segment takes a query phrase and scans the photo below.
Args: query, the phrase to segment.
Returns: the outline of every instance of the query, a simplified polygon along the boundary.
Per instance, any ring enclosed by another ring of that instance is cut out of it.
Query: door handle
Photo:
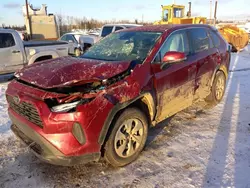
[[[20,53],[20,51],[18,50],[14,50],[11,52],[15,54],[16,53]]]

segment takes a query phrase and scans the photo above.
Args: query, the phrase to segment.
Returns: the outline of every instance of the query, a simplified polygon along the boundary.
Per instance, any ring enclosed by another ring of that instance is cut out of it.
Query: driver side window
[[[188,40],[186,31],[178,31],[168,37],[166,40],[166,42],[164,43],[160,52],[160,56],[162,60],[165,54],[166,53],[170,51],[183,52],[187,55],[191,54],[190,53],[189,43]]]

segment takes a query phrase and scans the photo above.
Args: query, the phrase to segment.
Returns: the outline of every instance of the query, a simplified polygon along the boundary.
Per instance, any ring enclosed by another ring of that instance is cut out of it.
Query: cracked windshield
[[[109,61],[134,60],[138,60],[138,62],[142,63],[147,56],[147,55],[154,45],[161,34],[162,33],[148,32],[137,32],[123,31],[125,32],[120,32],[112,34],[103,39],[91,48],[82,56],[82,58],[86,58],[93,59]]]

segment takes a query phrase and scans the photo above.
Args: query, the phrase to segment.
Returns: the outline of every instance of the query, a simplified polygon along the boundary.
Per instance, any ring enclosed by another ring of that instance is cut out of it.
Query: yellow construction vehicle
[[[154,25],[171,24],[206,24],[207,22],[207,18],[205,17],[191,17],[191,2],[189,2],[189,9],[186,15],[185,14],[185,6],[181,5],[175,5],[175,4],[164,6],[162,4],[162,19],[159,21],[154,22]],[[222,25],[224,26],[218,28],[218,30],[227,42],[231,45],[232,45],[232,50],[235,51],[239,51],[241,50],[248,44],[249,38],[248,34],[242,29],[237,28],[236,26],[228,25]],[[217,0],[215,3],[214,20],[213,26],[214,24],[214,27],[216,23],[217,5]]]
[[[217,28],[220,33],[229,44],[232,45],[232,51],[235,52],[242,50],[243,48],[247,46],[249,42],[249,38],[248,33],[244,31],[244,30],[232,25],[225,25],[223,26],[217,26]]]
[[[162,4],[162,18],[160,21],[156,21],[154,24],[154,25],[165,24],[205,24],[206,22],[206,17],[191,17],[191,2],[189,2],[189,10],[186,16],[185,15],[185,6],[181,5],[175,5],[175,4],[164,6]]]
[[[224,38],[232,47],[232,52],[236,52],[241,50],[247,46],[249,42],[249,37],[248,33],[244,30],[239,28],[234,25],[222,24],[217,24],[216,26],[218,30],[220,33]],[[217,18],[217,7],[218,1],[215,1],[215,5],[214,18],[214,21],[215,19],[214,26]]]

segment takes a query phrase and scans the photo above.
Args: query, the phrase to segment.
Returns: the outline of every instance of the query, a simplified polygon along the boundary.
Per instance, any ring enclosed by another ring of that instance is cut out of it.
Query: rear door
[[[213,42],[210,37],[207,28],[193,28],[188,30],[189,38],[191,39],[192,43],[192,49],[193,47],[192,55],[195,60],[197,64],[197,70],[195,84],[195,93],[194,98],[197,99],[204,98],[209,95],[211,87],[211,82],[215,68],[216,68],[217,59],[218,55],[218,49],[214,46]]]
[[[23,67],[23,57],[22,52],[19,46],[15,40],[13,35],[10,33],[0,32],[0,74],[10,73],[14,72],[19,69]]]
[[[166,118],[171,116],[180,111],[191,105],[193,100],[194,86],[195,81],[196,65],[193,61],[190,51],[190,42],[188,38],[186,30],[181,30],[174,33],[168,37],[166,41],[163,45],[152,66],[154,74],[154,82],[156,91],[157,99],[157,121],[160,121]],[[172,64],[162,69],[157,68],[165,53],[169,51],[174,51],[183,52],[187,55],[187,60],[177,64]]]

